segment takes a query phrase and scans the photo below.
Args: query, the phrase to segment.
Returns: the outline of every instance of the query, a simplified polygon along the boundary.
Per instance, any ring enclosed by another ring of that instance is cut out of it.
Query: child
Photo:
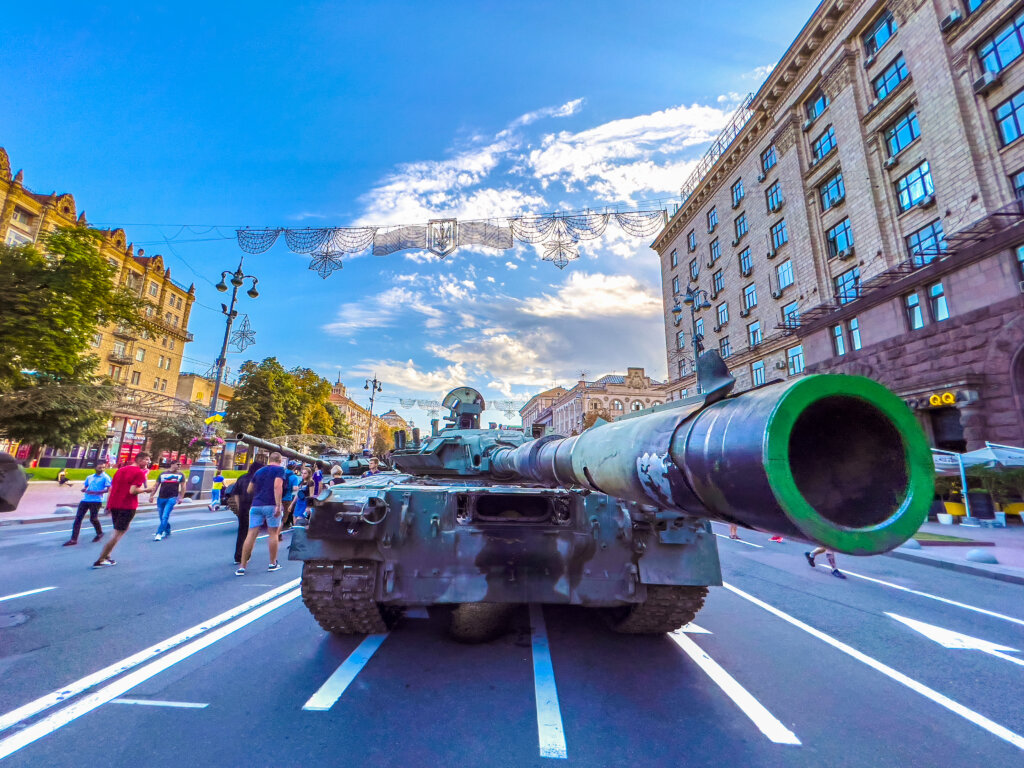
[[[222,489],[224,485],[224,478],[219,470],[213,479],[211,491],[211,503],[209,506],[210,511],[218,511],[220,506]]]

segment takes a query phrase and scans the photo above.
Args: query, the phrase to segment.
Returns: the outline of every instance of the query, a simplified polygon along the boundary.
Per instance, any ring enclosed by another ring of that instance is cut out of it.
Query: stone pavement
[[[944,525],[937,523],[925,522],[920,531],[969,539],[979,542],[979,548],[992,555],[999,561],[997,565],[973,562],[967,559],[967,553],[976,548],[969,546],[924,546],[919,549],[903,546],[887,554],[891,556],[957,571],[1020,584],[1024,584],[1024,525],[1010,524],[1004,528],[987,528],[959,525]],[[981,546],[981,542],[990,543],[995,546]]]
[[[0,526],[24,523],[53,522],[75,519],[74,512],[82,498],[80,481],[74,481],[72,487],[60,486],[55,482],[30,482],[18,509],[13,512],[0,512]],[[199,509],[207,507],[209,501],[194,501],[187,499],[177,505],[175,509]],[[139,513],[156,512],[156,504],[148,504],[148,495],[144,494],[140,498]],[[59,506],[71,507],[71,513],[56,513]],[[105,508],[101,514],[106,514]]]

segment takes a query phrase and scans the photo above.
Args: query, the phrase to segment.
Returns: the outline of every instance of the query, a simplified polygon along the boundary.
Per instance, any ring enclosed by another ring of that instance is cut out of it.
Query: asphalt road
[[[1021,587],[890,558],[839,558],[848,580],[808,567],[798,542],[771,543],[762,534],[744,533],[746,543],[720,539],[726,588],[715,588],[690,632],[654,637],[616,636],[589,610],[549,606],[521,609],[512,632],[493,643],[467,647],[446,637],[443,611],[416,612],[386,636],[335,638],[319,630],[297,596],[298,563],[267,574],[265,541],[261,541],[247,577],[233,577],[234,517],[197,511],[176,514],[173,537],[154,543],[155,517],[139,518],[116,552],[115,568],[89,570],[99,548],[83,533],[78,547],[62,548],[68,523],[0,528],[0,764],[14,766],[229,766],[390,765],[543,766],[1016,766],[1024,764],[1024,654],[1002,649],[1024,649],[1024,604]],[[987,642],[979,648],[946,648],[927,633],[954,645],[965,636]],[[917,630],[892,615],[922,623]]]

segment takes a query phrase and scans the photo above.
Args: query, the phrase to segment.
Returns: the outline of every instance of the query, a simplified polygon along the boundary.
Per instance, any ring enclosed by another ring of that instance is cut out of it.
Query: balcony
[[[137,332],[130,328],[118,327],[111,331],[114,337],[129,340],[135,340],[137,337]]]
[[[122,366],[130,366],[134,363],[134,359],[131,355],[124,353],[110,352],[107,358],[111,363]]]

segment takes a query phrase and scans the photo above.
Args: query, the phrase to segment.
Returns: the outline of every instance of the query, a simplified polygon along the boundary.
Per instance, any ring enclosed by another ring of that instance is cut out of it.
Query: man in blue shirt
[[[104,535],[98,517],[104,494],[108,492],[111,486],[111,478],[105,474],[106,463],[105,459],[97,458],[93,474],[86,478],[81,489],[83,496],[82,500],[78,506],[71,537],[63,546],[71,546],[76,545],[84,517],[88,511],[90,517],[90,521],[96,532],[92,542],[98,542]]]
[[[249,512],[249,530],[244,543],[240,566],[235,572],[235,576],[244,576],[260,527],[266,522],[269,532],[268,543],[270,563],[267,571],[275,571],[281,568],[277,561],[277,553],[279,541],[279,530],[283,516],[284,504],[283,499],[287,471],[282,465],[283,457],[279,452],[270,453],[268,464],[255,473],[248,485],[248,492],[252,498],[252,505]]]

